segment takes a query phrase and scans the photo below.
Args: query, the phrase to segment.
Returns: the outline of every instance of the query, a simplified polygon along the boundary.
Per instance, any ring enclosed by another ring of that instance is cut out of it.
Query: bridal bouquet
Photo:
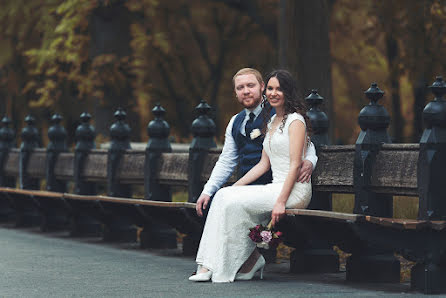
[[[282,240],[282,233],[278,231],[273,231],[271,227],[271,221],[266,228],[262,225],[258,225],[254,227],[249,229],[250,231],[249,236],[252,241],[256,243],[257,247],[265,249],[276,248]]]

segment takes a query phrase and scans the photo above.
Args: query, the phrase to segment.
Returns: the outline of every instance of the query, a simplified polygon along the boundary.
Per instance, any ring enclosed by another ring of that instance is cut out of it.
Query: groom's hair
[[[259,84],[261,84],[263,83],[263,79],[261,74],[258,70],[251,68],[242,68],[234,75],[232,80],[233,84],[233,87],[235,87],[235,79],[237,76],[244,75],[253,74],[256,78],[258,80]]]

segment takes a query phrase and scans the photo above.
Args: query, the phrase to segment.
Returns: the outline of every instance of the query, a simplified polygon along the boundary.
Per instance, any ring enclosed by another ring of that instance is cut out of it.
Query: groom
[[[260,161],[264,136],[259,134],[263,126],[264,121],[263,110],[261,104],[262,94],[265,87],[262,76],[259,71],[251,68],[243,68],[236,73],[233,78],[233,84],[235,91],[237,101],[245,108],[240,113],[232,117],[226,129],[224,146],[210,177],[197,201],[196,208],[198,216],[203,216],[203,212],[208,206],[212,196],[216,193],[229,178],[236,167],[239,163],[239,170],[238,177],[240,178]],[[298,177],[298,182],[308,182],[310,178],[317,161],[316,151],[312,142],[311,145],[306,151],[305,159],[302,164]],[[272,181],[271,170],[257,180],[252,184],[266,184]]]

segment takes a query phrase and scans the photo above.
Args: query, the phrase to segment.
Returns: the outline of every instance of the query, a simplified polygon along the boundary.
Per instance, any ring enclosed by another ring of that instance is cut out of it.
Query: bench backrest
[[[431,87],[436,98],[425,107],[424,115],[427,125],[419,144],[390,144],[390,138],[387,133],[390,118],[384,107],[376,103],[384,94],[374,83],[365,93],[371,102],[358,114],[361,132],[355,145],[329,146],[327,137],[328,119],[318,107],[323,100],[314,89],[307,99],[311,106],[308,114],[312,122],[313,132],[312,140],[315,144],[319,159],[312,177],[313,201],[320,201],[325,203],[309,208],[330,210],[326,194],[337,193],[355,193],[355,213],[375,216],[392,217],[392,195],[419,196],[419,219],[446,220],[446,202],[442,199],[444,186],[439,176],[446,166],[446,118],[446,105],[442,97],[446,90],[446,84],[439,77]],[[173,152],[168,140],[169,126],[163,119],[165,111],[158,104],[153,110],[156,118],[148,124],[149,140],[146,150],[131,150],[127,134],[130,130],[124,122],[126,114],[121,110],[115,114],[117,120],[111,127],[111,145],[109,150],[94,149],[94,128],[88,124],[91,117],[87,112],[81,115],[82,123],[76,131],[76,153],[70,153],[63,149],[56,153],[55,138],[53,146],[48,146],[48,150],[37,148],[38,144],[32,134],[37,134],[32,119],[27,121],[28,126],[21,132],[23,141],[21,149],[10,148],[10,139],[6,138],[6,124],[0,131],[0,177],[15,177],[20,179],[21,187],[38,185],[35,180],[27,184],[22,182],[51,177],[63,181],[74,181],[76,194],[90,195],[95,193],[94,183],[106,183],[108,195],[113,196],[124,193],[131,196],[131,192],[120,191],[118,184],[124,189],[129,185],[145,185],[145,199],[158,200],[169,200],[170,193],[165,186],[183,186],[189,189],[189,202],[195,202],[204,184],[208,179],[220,153],[214,142],[215,125],[208,115],[210,108],[203,100],[196,108],[199,115],[192,124],[193,139],[188,152]],[[234,175],[228,182],[235,182]]]

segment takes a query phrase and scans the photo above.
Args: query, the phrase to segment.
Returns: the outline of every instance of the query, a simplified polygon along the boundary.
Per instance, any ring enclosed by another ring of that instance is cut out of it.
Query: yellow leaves
[[[55,100],[60,96],[60,91],[56,89],[57,85],[53,80],[48,79],[44,81],[44,85],[36,90],[36,93],[40,95],[39,99],[36,101],[31,101],[30,103],[30,107],[34,108],[41,107],[49,107],[53,105],[54,105]]]
[[[121,99],[130,102],[132,107],[147,121],[152,116],[149,108],[154,88],[159,86],[159,80],[154,73],[154,64],[158,62],[160,53],[173,56],[170,46],[172,42],[167,31],[170,25],[166,23],[166,5],[170,10],[177,4],[151,0],[129,0],[121,2],[130,12],[123,12],[130,18],[131,52],[128,57],[120,57],[110,54],[89,57],[90,39],[89,23],[92,19],[92,12],[99,7],[112,6],[121,1],[83,0],[46,0],[34,1],[16,0],[17,6],[13,0],[6,1],[12,9],[0,9],[0,35],[2,35],[0,45],[0,66],[2,73],[6,73],[2,67],[6,63],[12,70],[15,65],[11,65],[13,59],[20,61],[17,69],[26,69],[26,74],[14,82],[19,95],[23,96],[25,103],[32,97],[31,107],[42,107],[70,105],[81,99],[88,101],[99,99],[110,105]],[[0,92],[6,91],[7,86],[13,85],[10,77],[1,75],[0,80]],[[3,39],[11,40],[13,37],[18,42],[8,47],[3,45]],[[177,27],[175,32],[181,32],[181,28]],[[163,9],[158,8],[163,5]]]
[[[45,87],[43,87],[47,90],[52,90],[56,88],[57,86],[57,84],[52,80],[49,79],[45,80]]]
[[[155,46],[161,49],[164,53],[168,53],[169,49],[169,42],[165,34],[166,33],[160,32],[154,34],[154,39],[153,37],[154,42],[154,46]]]
[[[67,32],[67,28],[70,28],[70,30],[74,30],[70,27],[68,26],[71,25],[67,22],[62,22],[64,23],[59,23],[58,27],[57,25],[54,31],[57,33],[62,33]]]
[[[131,46],[134,51],[145,49],[149,44],[152,39],[152,37],[148,34],[146,32],[145,28],[140,24],[131,24],[130,29],[131,34],[133,38],[131,42]]]
[[[104,100],[104,92],[101,90],[96,90],[92,92],[92,96],[101,100]]]
[[[46,94],[42,96],[36,101],[30,101],[29,103],[29,107],[32,108],[47,108],[53,106],[55,102],[52,98],[48,96],[50,94]]]
[[[98,56],[93,60],[92,67],[94,68],[98,68],[107,64],[110,64],[116,60],[116,56],[112,54],[105,54],[103,55]]]
[[[31,90],[35,89],[37,86],[37,82],[33,80],[29,81],[28,81],[22,91],[22,94],[25,94]]]
[[[440,4],[440,2],[433,2],[431,8],[431,14],[434,15],[441,17],[446,17],[446,6],[445,8],[444,4]]]
[[[130,11],[134,11],[138,12],[143,10],[144,5],[143,1],[134,0],[130,0],[126,2],[126,6],[129,10]]]
[[[69,15],[69,16],[73,15],[77,12],[81,12],[83,6],[84,7],[88,7],[89,4],[93,4],[93,3],[97,5],[97,1],[87,0],[65,0],[60,2],[62,3],[57,7],[56,12],[57,14],[62,15]]]
[[[159,4],[157,0],[127,0],[125,4],[129,11],[138,12],[144,12],[145,15],[150,17],[155,15],[155,9],[158,5]]]

